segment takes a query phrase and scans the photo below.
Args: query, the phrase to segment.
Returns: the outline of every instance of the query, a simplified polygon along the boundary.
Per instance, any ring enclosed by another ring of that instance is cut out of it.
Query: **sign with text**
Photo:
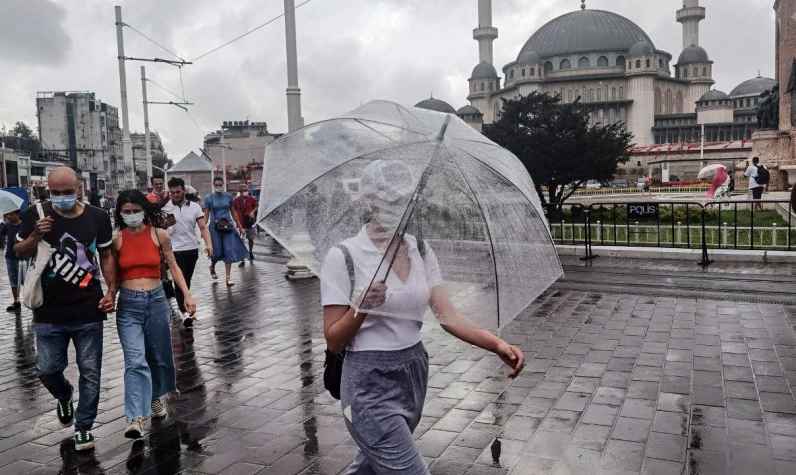
[[[627,215],[629,220],[657,220],[659,217],[659,205],[656,203],[628,203]]]

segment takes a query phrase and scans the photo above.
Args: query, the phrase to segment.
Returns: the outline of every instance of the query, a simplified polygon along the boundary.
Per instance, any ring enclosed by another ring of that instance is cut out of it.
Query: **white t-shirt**
[[[425,258],[421,257],[415,236],[405,235],[403,245],[407,246],[411,268],[406,283],[402,283],[393,270],[387,279],[387,292],[385,304],[379,308],[383,313],[402,316],[402,318],[389,316],[370,311],[355,337],[348,346],[348,351],[394,351],[411,347],[419,342],[422,319],[429,308],[431,289],[443,283],[436,256],[426,242]],[[383,256],[370,239],[364,226],[357,236],[342,242],[351,254],[355,269],[354,292],[352,299],[350,279],[342,250],[336,247],[330,250],[321,269],[321,305],[351,305],[351,300],[357,298],[369,284]]]
[[[757,167],[751,164],[745,171],[744,175],[749,178],[749,184],[748,188],[751,190],[762,186],[756,180],[758,173]]]
[[[173,251],[186,251],[198,249],[198,242],[196,230],[197,226],[197,220],[204,217],[204,213],[200,205],[188,200],[183,206],[174,205],[170,199],[163,207],[161,211],[165,214],[174,214],[177,223],[168,229],[171,237]]]

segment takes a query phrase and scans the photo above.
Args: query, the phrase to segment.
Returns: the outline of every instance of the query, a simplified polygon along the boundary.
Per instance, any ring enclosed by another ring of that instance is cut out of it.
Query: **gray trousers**
[[[396,351],[375,351],[347,352],[343,368],[341,386],[341,400],[345,422],[351,435],[359,446],[359,450],[346,475],[424,475],[430,472],[413,438],[412,433],[420,421],[428,383],[428,356],[422,342],[412,347]]]

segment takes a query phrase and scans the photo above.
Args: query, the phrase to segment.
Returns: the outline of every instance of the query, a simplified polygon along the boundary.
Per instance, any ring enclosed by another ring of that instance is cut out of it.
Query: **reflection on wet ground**
[[[603,287],[588,291],[562,287],[549,290],[504,331],[504,337],[523,348],[529,361],[525,373],[511,383],[497,358],[453,339],[438,327],[427,325],[422,336],[430,356],[430,381],[424,416],[415,434],[434,474],[729,473],[796,474],[796,403],[792,394],[796,376],[796,310],[789,305],[657,296],[655,287],[646,281],[644,295],[627,295],[609,279],[593,268],[577,277]],[[154,423],[148,436],[134,443],[124,438],[123,359],[112,317],[106,326],[100,411],[96,423],[97,449],[90,453],[75,453],[70,430],[59,428],[51,399],[35,378],[33,327],[28,312],[0,315],[0,409],[0,475],[29,473],[154,474],[336,474],[345,469],[356,451],[340,414],[339,404],[324,392],[322,379],[324,348],[317,281],[288,282],[283,278],[285,255],[277,246],[258,246],[260,260],[233,270],[236,284],[232,289],[209,280],[206,261],[200,261],[193,289],[201,311],[194,330],[185,330],[175,321],[172,327],[179,393],[169,397],[169,418]],[[661,295],[678,282],[667,274]],[[66,374],[74,381],[78,375],[72,365]],[[663,270],[673,274],[678,270],[669,263]]]

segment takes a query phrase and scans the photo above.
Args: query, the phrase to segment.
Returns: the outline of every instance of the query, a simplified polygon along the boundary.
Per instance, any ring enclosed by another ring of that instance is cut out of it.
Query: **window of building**
[[[535,68],[530,68],[530,76],[535,76]]]
[[[746,139],[749,140],[752,138],[752,132],[751,130],[747,130]]]
[[[30,168],[30,174],[33,176],[42,176],[42,177],[46,175],[45,168],[44,166],[35,166],[31,165]]]
[[[620,87],[619,90],[619,99],[622,100],[624,99],[624,91],[623,87]]]
[[[578,62],[578,68],[589,68],[590,66],[590,60],[586,57],[581,57]]]
[[[573,102],[573,97],[572,90],[569,90],[567,94],[567,102]]]
[[[698,71],[698,67],[694,67],[693,70],[693,78],[697,78],[699,74]]]
[[[683,78],[688,78],[688,72],[687,68],[683,68]]]
[[[494,84],[491,80],[489,83],[489,91],[493,91],[494,89]]]
[[[571,69],[571,64],[569,60],[567,59],[565,59],[560,62],[560,70],[567,70]]]
[[[559,92],[559,97],[560,101],[564,102],[564,90],[562,87]]]
[[[590,89],[589,92],[589,101],[593,101],[592,102],[595,100],[595,96],[594,89]]]
[[[544,71],[545,73],[554,71],[553,70],[553,66],[552,62],[548,61],[544,64]]]
[[[599,123],[604,124],[604,111],[603,109],[599,109],[598,112],[598,119]]]
[[[615,63],[617,67],[625,67],[626,59],[625,57],[620,55],[621,56],[618,56]]]
[[[608,114],[608,122],[612,124],[616,122],[616,116],[615,109],[609,109]]]
[[[636,69],[640,69],[641,67],[641,60],[636,60],[636,64],[635,65]]]
[[[581,98],[584,100],[588,99],[587,98],[586,91],[586,87],[584,86],[582,86],[581,93]]]
[[[617,91],[615,87],[613,87],[611,93],[611,98],[612,100],[616,100],[617,96]]]
[[[738,140],[739,138],[739,130],[734,130],[733,133],[733,140]]]
[[[658,65],[659,69],[664,69],[664,63],[663,59],[659,59]]]
[[[526,76],[526,70],[527,69],[523,68],[521,70],[521,76],[524,77]]]
[[[719,141],[725,141],[725,131],[723,130],[721,130],[719,136]]]
[[[509,71],[509,79],[514,79],[514,71],[513,69]]]
[[[754,101],[754,105],[757,106],[759,105],[759,98],[755,98]]]
[[[707,77],[708,76],[708,72],[707,67],[703,67],[703,77]]]
[[[601,101],[602,99],[602,94],[601,96],[602,89],[600,89],[598,88],[596,92],[596,99],[597,101]]]
[[[604,56],[600,56],[598,59],[598,64],[597,62],[598,67],[607,67],[609,64],[608,58]]]
[[[485,86],[486,88],[484,81],[483,83],[482,81],[480,89],[482,93],[483,92],[485,91]]]
[[[650,68],[651,66],[651,61],[652,60],[648,59],[646,61],[646,68]]]
[[[752,99],[748,98],[746,100],[746,107],[750,107],[751,105],[751,100]]]
[[[626,109],[621,107],[619,116],[620,122],[625,123],[626,123],[627,118]]]

